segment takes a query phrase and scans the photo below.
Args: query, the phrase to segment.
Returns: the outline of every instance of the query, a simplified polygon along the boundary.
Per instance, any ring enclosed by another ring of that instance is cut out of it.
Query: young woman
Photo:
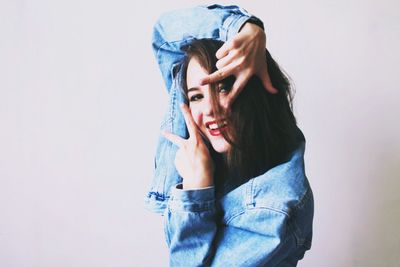
[[[172,82],[169,88],[177,88],[171,96],[171,105],[176,104],[175,99],[181,99],[181,108],[188,135],[182,137],[168,129],[162,133],[170,145],[176,147],[176,155],[164,154],[160,161],[173,161],[180,180],[170,188],[163,211],[166,238],[170,251],[170,266],[295,266],[311,246],[313,209],[313,199],[312,192],[304,172],[303,154],[304,150],[304,138],[297,126],[291,109],[290,84],[268,52],[263,60],[268,67],[268,79],[262,80],[265,74],[253,75],[241,85],[236,85],[243,73],[224,71],[232,76],[218,74],[217,66],[223,64],[215,55],[225,48],[219,40],[187,38],[177,49],[183,56],[171,66]],[[158,57],[166,52],[173,41],[155,47]],[[237,13],[236,7],[213,6],[206,11],[217,9]],[[231,91],[238,88],[242,91],[233,102],[228,98]],[[176,24],[179,16],[173,16]],[[162,29],[169,30],[164,23]]]

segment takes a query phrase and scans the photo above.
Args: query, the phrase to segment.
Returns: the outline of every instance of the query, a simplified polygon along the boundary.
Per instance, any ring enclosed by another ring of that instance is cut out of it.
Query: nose
[[[208,116],[212,116],[214,112],[213,109],[212,103],[212,99],[210,95],[208,95],[208,96],[205,100],[207,101],[204,101],[203,111],[204,115]]]

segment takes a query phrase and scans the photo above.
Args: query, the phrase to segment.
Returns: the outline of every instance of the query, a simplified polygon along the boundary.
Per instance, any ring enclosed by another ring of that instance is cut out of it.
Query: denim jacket
[[[154,27],[152,43],[154,53],[169,94],[169,104],[161,125],[161,130],[165,130],[180,136],[187,138],[188,134],[183,116],[179,107],[179,103],[184,102],[184,97],[181,93],[179,87],[174,78],[184,54],[180,48],[189,43],[193,38],[210,38],[222,41],[226,41],[234,36],[244,24],[249,20],[262,26],[262,22],[249,14],[245,10],[235,6],[228,6],[212,5],[210,6],[200,6],[193,8],[173,11],[162,15],[159,19]],[[175,169],[174,160],[177,147],[160,135],[156,152],[155,161],[155,170],[154,177],[145,201],[147,208],[158,213],[162,213],[166,207],[167,201],[170,197],[169,193],[171,187],[183,181]]]
[[[234,187],[226,188],[217,188],[213,186],[201,189],[189,190],[182,190],[182,179],[175,169],[174,160],[177,147],[160,135],[155,160],[155,175],[146,198],[147,207],[153,211],[162,213],[166,240],[169,248],[170,266],[296,266],[297,262],[311,246],[313,211],[313,194],[304,171],[304,138],[286,161],[263,174]],[[153,39],[153,49],[169,94],[169,106],[160,128],[185,137],[189,136],[178,104],[184,100],[175,78],[177,67],[184,55],[180,48],[195,38],[210,38],[223,41],[227,41],[236,34],[246,21],[250,21],[262,26],[262,22],[237,6],[228,6],[213,5],[173,11],[160,17],[154,28]]]

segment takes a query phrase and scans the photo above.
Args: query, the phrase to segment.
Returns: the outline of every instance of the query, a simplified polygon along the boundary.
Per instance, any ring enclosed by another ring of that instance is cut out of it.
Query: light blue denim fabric
[[[295,150],[288,161],[271,169],[265,173],[248,181],[232,190],[224,188],[218,190],[213,187],[197,190],[182,190],[180,184],[172,189],[171,197],[164,215],[164,226],[167,243],[170,251],[170,266],[268,266],[291,267],[296,266],[298,261],[303,258],[305,251],[311,248],[313,212],[313,194],[304,172],[304,142]]]
[[[304,138],[300,132],[302,141],[297,149],[290,156],[287,161],[244,183],[230,188],[220,188],[212,187],[196,190],[181,190],[182,179],[175,169],[174,160],[177,147],[160,135],[155,160],[155,175],[145,202],[149,209],[163,214],[165,234],[170,253],[170,266],[279,266],[283,267],[296,266],[297,262],[311,246],[313,213],[313,194],[304,171]],[[162,123],[161,128],[186,138],[188,135],[184,120],[179,108],[179,103],[185,101],[174,79],[177,67],[184,55],[180,48],[194,39],[209,38],[226,41],[235,35],[246,21],[250,20],[262,26],[260,21],[239,7],[213,5],[207,7],[203,6],[182,10],[173,11],[162,16],[155,25],[153,37],[153,48],[169,93],[169,101],[168,109]]]
[[[168,131],[183,137],[187,138],[188,134],[184,119],[179,107],[179,103],[184,102],[184,98],[174,77],[174,72],[178,71],[178,66],[184,56],[181,48],[195,38],[199,39],[204,38],[210,38],[224,42],[232,38],[247,21],[251,21],[262,26],[262,22],[239,7],[235,6],[228,6],[212,5],[210,6],[200,6],[193,8],[173,11],[162,15],[159,19],[154,27],[152,44],[154,53],[159,66],[169,94],[169,102],[168,109],[161,124],[161,129]],[[183,181],[175,169],[174,160],[177,147],[160,135],[155,158],[155,170],[154,177],[145,201],[147,208],[155,212],[162,213],[170,196],[169,195],[170,188]]]

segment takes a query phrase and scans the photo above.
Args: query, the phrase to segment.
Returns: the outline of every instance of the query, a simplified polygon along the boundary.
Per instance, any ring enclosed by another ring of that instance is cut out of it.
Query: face
[[[187,77],[186,77],[188,92],[189,105],[193,118],[199,129],[209,141],[216,152],[221,153],[225,153],[229,150],[231,146],[224,138],[220,132],[226,130],[227,125],[218,128],[218,124],[216,123],[212,106],[211,90],[215,90],[209,85],[199,85],[199,80],[209,74],[199,63],[196,58],[192,58],[189,62],[187,70]],[[219,94],[219,101],[223,100],[229,92],[229,90],[222,82],[215,87]]]

